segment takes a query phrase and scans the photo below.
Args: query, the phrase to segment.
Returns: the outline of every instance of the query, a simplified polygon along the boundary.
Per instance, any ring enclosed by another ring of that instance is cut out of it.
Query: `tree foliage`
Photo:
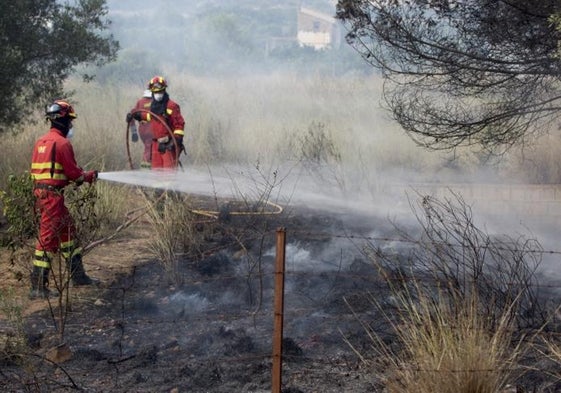
[[[557,44],[561,36],[549,19],[560,10],[561,4],[555,0],[357,0],[338,0],[337,17],[348,27],[347,42],[357,50],[367,62],[381,70],[386,80],[384,98],[395,118],[417,143],[433,149],[450,149],[465,145],[478,145],[496,151],[503,151],[514,144],[522,143],[531,135],[540,135],[558,115],[561,96],[559,81],[561,66],[557,53]]]
[[[63,83],[78,64],[90,63],[100,65],[115,58],[118,48],[118,44],[111,35],[102,35],[110,23],[106,18],[107,11],[105,0],[79,0],[64,3],[54,0],[20,0],[3,2],[0,17],[0,40],[3,49],[0,53],[0,89],[3,95],[3,104],[0,110],[0,133],[19,122],[36,109],[44,102],[64,95]]]

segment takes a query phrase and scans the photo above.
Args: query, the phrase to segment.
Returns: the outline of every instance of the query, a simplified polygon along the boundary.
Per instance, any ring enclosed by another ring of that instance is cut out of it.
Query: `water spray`
[[[243,182],[240,178],[236,181],[222,177],[215,177],[211,174],[193,169],[186,172],[163,170],[138,170],[107,172],[98,173],[98,179],[106,181],[175,192],[211,197],[215,200],[219,198],[226,201],[223,206],[215,210],[193,209],[193,213],[199,214],[216,218],[225,214],[233,216],[240,215],[264,215],[279,214],[284,210],[281,206],[268,200],[260,200],[259,203],[251,204],[247,202],[248,198],[241,191],[255,189],[249,184]],[[250,205],[255,205],[252,210]]]
[[[187,172],[167,169],[135,170],[131,155],[130,140],[130,128],[135,120],[131,119],[127,124],[125,135],[127,155],[130,169],[126,171],[98,172],[98,179],[106,181],[161,190],[219,198],[224,199],[239,200],[248,201],[241,192],[242,187],[231,179],[213,177],[212,174],[191,169]],[[260,206],[259,210],[255,209],[250,211],[238,209],[243,204],[228,202],[218,210],[193,210],[194,213],[217,218],[226,211],[228,215],[271,214],[279,214],[284,210],[281,206],[270,201],[259,198],[260,203],[252,204],[256,207]],[[178,143],[164,118],[146,109],[138,109],[137,112],[148,113],[153,121],[159,121],[166,129],[174,145],[175,151],[179,152],[176,156],[176,167],[182,167],[179,157],[183,149],[179,150]],[[248,189],[255,189],[254,185]],[[238,206],[232,210],[231,206]]]

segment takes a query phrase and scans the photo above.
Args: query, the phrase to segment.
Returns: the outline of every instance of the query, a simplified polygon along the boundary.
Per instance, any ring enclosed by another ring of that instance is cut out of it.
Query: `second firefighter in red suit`
[[[166,91],[168,85],[165,79],[160,76],[154,76],[149,83],[149,89],[152,93],[152,100],[150,108],[150,112],[135,112],[132,116],[135,120],[142,121],[149,121],[152,133],[151,166],[153,170],[164,169],[172,169],[176,168],[179,162],[179,155],[183,149],[184,128],[185,122],[180,110],[180,106],[176,102],[171,99]],[[155,118],[157,115],[159,119]]]

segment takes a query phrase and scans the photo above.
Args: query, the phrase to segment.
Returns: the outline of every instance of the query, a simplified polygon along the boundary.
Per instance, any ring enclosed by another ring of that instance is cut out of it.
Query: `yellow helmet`
[[[56,100],[50,104],[45,107],[45,115],[47,119],[52,120],[67,117],[74,119],[78,117],[72,106],[67,102],[63,100]]]
[[[160,76],[154,76],[149,82],[148,87],[150,91],[154,93],[164,91],[167,87],[167,83],[164,77]]]

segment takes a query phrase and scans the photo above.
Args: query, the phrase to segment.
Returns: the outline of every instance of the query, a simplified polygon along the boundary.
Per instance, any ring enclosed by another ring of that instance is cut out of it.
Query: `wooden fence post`
[[[272,373],[272,393],[281,393],[282,377],[282,351],[283,329],[284,297],[285,260],[286,231],[285,228],[279,228],[276,232],[276,258],[275,271],[274,310],[273,356]]]

